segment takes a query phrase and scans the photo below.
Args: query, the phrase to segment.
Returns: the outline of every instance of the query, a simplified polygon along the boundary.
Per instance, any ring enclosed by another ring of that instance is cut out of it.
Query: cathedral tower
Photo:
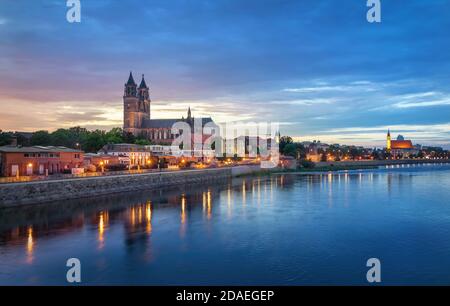
[[[139,107],[140,111],[144,113],[144,118],[147,120],[151,119],[150,118],[150,103],[151,101],[149,95],[149,89],[146,84],[144,77],[144,75],[142,75],[142,79],[140,85],[138,89]]]
[[[134,80],[132,73],[130,72],[129,78],[126,84],[125,83],[123,102],[124,100],[124,131],[129,132],[136,136],[140,134],[143,124],[145,120],[150,118],[150,107],[149,90],[145,83],[143,78],[141,84],[137,89],[137,85]]]

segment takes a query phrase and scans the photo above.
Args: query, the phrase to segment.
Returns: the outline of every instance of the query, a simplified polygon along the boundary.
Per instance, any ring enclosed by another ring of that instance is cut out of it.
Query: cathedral
[[[405,140],[403,136],[399,134],[396,140],[391,140],[391,137],[390,130],[388,130],[387,137],[386,150],[391,156],[396,157],[400,155],[405,156],[407,156],[413,154],[417,154],[418,152],[413,145],[411,140]]]
[[[149,88],[146,83],[143,75],[139,87],[135,82],[131,71],[127,83],[125,84],[123,100],[124,104],[124,119],[123,128],[125,132],[129,132],[135,136],[143,137],[156,144],[169,144],[179,135],[175,134],[172,134],[171,129],[174,123],[179,122],[187,122],[193,129],[194,116],[193,118],[189,107],[186,119],[184,117],[180,119],[151,119],[151,102],[149,92]],[[208,118],[201,118],[202,126],[213,121],[209,116]]]

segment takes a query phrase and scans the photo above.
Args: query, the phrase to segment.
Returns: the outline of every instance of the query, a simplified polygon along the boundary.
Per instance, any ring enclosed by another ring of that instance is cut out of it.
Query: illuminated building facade
[[[39,146],[28,147],[12,146],[4,146],[0,148],[0,176],[23,176],[42,175],[62,173],[71,173],[72,169],[78,169],[83,167],[83,151],[71,149],[64,147],[55,147],[51,146],[47,147]]]
[[[151,160],[152,155],[150,150],[146,146],[133,144],[106,144],[97,154],[104,155],[109,155],[118,157],[119,163],[128,165],[133,166],[143,166],[148,164]]]
[[[391,140],[391,137],[390,132],[388,129],[387,139],[386,150],[392,157],[396,158],[400,156],[405,157],[407,157],[414,154],[418,154],[416,149],[413,145],[411,140],[405,140],[405,139],[402,135],[398,135],[397,139],[395,140]]]

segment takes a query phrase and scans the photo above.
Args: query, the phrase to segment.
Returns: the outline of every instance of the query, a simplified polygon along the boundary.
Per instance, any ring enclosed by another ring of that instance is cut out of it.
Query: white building
[[[145,146],[133,144],[107,144],[97,153],[101,154],[105,154],[114,156],[118,156],[120,163],[129,165],[134,166],[141,165],[145,165],[149,162],[152,155],[150,150],[148,150]]]

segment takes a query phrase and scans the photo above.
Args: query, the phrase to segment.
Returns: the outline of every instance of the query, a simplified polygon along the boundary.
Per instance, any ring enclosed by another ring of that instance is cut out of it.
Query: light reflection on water
[[[450,218],[450,166],[433,166],[389,167],[384,169],[307,175],[282,175],[239,179],[214,185],[186,186],[173,189],[75,201],[0,211],[0,284],[65,284],[65,260],[76,256],[82,263],[83,282],[87,284],[287,284],[365,284],[366,260],[371,257],[381,258],[383,268],[383,281],[388,284],[450,284]]]

